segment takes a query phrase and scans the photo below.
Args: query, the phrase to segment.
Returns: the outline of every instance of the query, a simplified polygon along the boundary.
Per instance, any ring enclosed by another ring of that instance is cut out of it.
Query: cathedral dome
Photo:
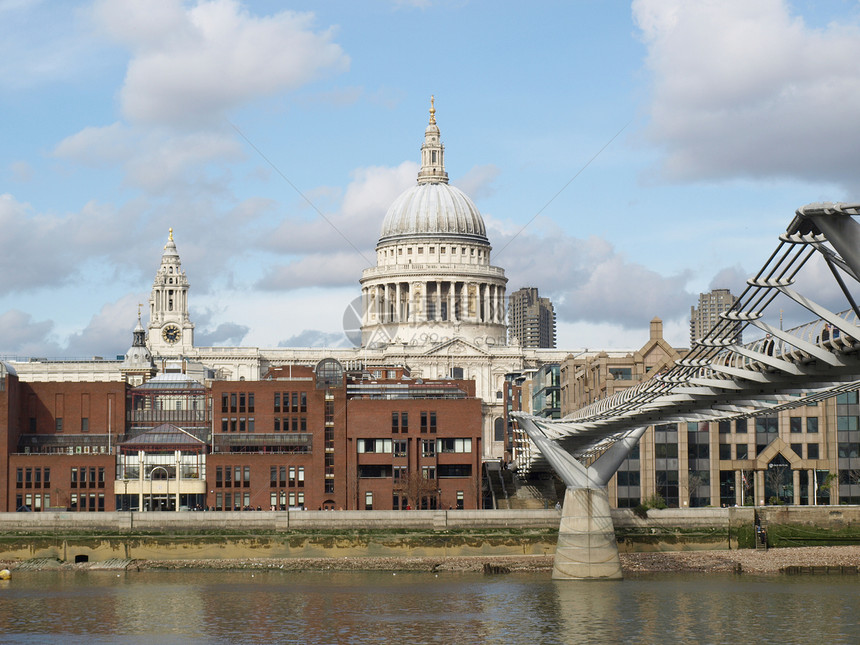
[[[431,98],[430,120],[425,132],[425,139],[421,149],[422,160],[417,185],[403,192],[390,206],[384,219],[379,244],[419,237],[430,237],[434,239],[454,238],[488,244],[484,222],[477,208],[468,196],[458,189],[448,184],[448,177],[444,164],[444,151],[435,117],[435,109]]]
[[[486,232],[484,222],[477,208],[468,196],[458,189],[445,183],[420,183],[401,194],[390,206],[383,222],[380,243],[411,237],[421,237],[430,236],[435,238],[450,236],[470,238],[474,241],[487,242]]]

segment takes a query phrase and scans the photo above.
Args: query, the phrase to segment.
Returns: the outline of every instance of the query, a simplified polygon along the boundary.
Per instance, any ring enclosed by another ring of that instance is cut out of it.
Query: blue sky
[[[343,345],[342,315],[359,291],[359,273],[373,262],[375,244],[386,209],[396,196],[414,183],[430,97],[433,93],[451,181],[472,197],[487,222],[494,264],[506,269],[509,291],[532,284],[556,303],[560,348],[629,348],[643,345],[651,318],[661,316],[670,343],[687,345],[689,311],[700,291],[719,286],[739,292],[744,280],[764,263],[798,206],[817,201],[857,201],[860,196],[860,4],[854,0],[813,2],[638,0],[634,2],[297,2],[126,0],[55,2],[0,0],[0,356],[114,356],[128,348],[139,302],[145,305],[170,226],[189,279],[197,344],[268,346]]]

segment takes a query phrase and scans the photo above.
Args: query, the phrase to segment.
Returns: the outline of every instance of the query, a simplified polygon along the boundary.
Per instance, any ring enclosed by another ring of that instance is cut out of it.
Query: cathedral
[[[420,150],[421,162],[416,184],[396,198],[383,218],[376,250],[376,266],[364,269],[361,278],[360,347],[318,348],[196,347],[189,293],[192,280],[185,274],[172,228],[162,253],[149,300],[149,319],[145,329],[139,319],[132,346],[122,361],[59,362],[39,361],[15,365],[19,378],[34,381],[125,381],[136,386],[158,373],[181,372],[200,381],[258,381],[273,369],[291,365],[314,367],[325,359],[335,359],[347,369],[361,369],[371,374],[392,367],[406,368],[413,379],[472,379],[482,406],[482,459],[497,459],[505,454],[504,390],[505,375],[538,369],[544,364],[561,362],[568,352],[553,349],[527,348],[507,342],[505,269],[491,265],[491,247],[482,216],[470,197],[449,183],[445,165],[445,152],[431,99],[430,115]]]

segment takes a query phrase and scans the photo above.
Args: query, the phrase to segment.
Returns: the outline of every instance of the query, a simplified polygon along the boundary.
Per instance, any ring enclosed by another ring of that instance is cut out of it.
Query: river
[[[860,643],[860,581],[857,576],[755,576],[722,574],[683,574],[637,575],[618,582],[553,582],[547,573],[497,575],[444,573],[227,571],[133,572],[89,571],[19,572],[0,584],[0,643],[42,643],[51,641],[72,644],[125,643],[306,643],[491,644],[662,643]]]

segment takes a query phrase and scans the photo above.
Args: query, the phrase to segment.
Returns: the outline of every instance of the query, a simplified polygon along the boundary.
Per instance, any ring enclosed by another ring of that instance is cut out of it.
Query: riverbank
[[[484,572],[489,574],[552,571],[553,555],[529,555],[525,556],[379,557],[296,558],[232,558],[165,560],[117,560],[106,562],[66,563],[49,559],[0,562],[0,567],[12,570],[42,570],[61,569],[88,570],[105,569],[142,571],[151,570],[271,570],[294,571],[373,571]],[[689,551],[620,554],[624,574],[678,572],[693,572],[697,573],[730,572],[749,574],[776,574],[790,567],[814,568],[835,567],[860,569],[860,546],[834,546],[830,547],[804,547],[757,550]]]

